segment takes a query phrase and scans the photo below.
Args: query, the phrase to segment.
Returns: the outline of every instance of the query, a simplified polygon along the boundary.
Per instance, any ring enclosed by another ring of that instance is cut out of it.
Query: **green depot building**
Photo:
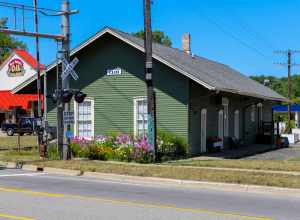
[[[207,140],[212,137],[220,137],[226,148],[229,137],[238,139],[247,144],[255,143],[258,135],[265,135],[272,139],[273,134],[272,123],[272,104],[288,100],[274,91],[252,80],[226,65],[191,54],[189,48],[189,37],[184,37],[183,45],[185,50],[174,49],[153,42],[153,75],[157,101],[157,126],[160,130],[172,133],[185,139],[188,144],[190,154],[197,154],[207,151]],[[144,134],[147,129],[147,111],[146,86],[144,78],[144,40],[112,28],[106,27],[71,51],[71,58],[77,57],[80,61],[75,69],[79,76],[77,81],[71,80],[70,87],[74,89],[79,89],[88,95],[83,103],[79,104],[72,100],[72,106],[75,116],[74,135],[90,138],[98,135],[107,134],[111,132],[118,132],[130,134],[137,136]],[[48,95],[56,90],[56,61],[46,69]],[[56,126],[56,106],[49,98],[47,104],[49,125]],[[30,92],[36,83],[37,78],[33,77],[17,87],[17,92]]]

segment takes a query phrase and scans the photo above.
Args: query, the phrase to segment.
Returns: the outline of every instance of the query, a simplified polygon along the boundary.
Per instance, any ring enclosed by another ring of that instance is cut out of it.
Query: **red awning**
[[[34,101],[38,101],[38,95],[34,94],[13,94],[9,91],[0,91],[0,109],[3,110],[9,110],[17,107],[21,107],[23,109],[27,110],[31,109],[31,102]],[[42,99],[43,102],[43,97],[41,97]]]

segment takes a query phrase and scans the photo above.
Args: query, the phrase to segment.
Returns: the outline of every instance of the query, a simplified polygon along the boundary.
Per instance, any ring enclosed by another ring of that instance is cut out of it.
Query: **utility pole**
[[[148,115],[148,142],[150,145],[154,153],[154,159],[156,162],[157,158],[157,141],[156,112],[156,100],[153,81],[153,77],[152,70],[153,72],[152,51],[152,41],[151,18],[151,4],[150,0],[144,0],[144,32],[145,32],[144,36],[145,58],[145,77],[147,88]]]
[[[65,12],[62,16],[62,35],[64,36],[64,40],[62,42],[62,54],[64,59],[66,59],[69,63],[70,59],[69,57],[70,51],[70,30],[69,5],[69,1],[67,0],[63,0],[62,6],[61,10]],[[68,131],[70,131],[70,126],[69,124],[66,126],[64,126],[64,142],[63,140],[64,146],[64,158],[62,159],[70,159],[71,155],[70,154],[70,139],[66,137],[67,130]],[[62,81],[62,89],[68,89],[70,88],[69,81],[69,76],[67,76],[65,80]],[[64,106],[64,111],[70,112],[70,103],[65,103]],[[62,72],[64,71],[65,67],[66,66],[62,65]]]
[[[291,72],[291,68],[292,66],[296,66],[299,64],[293,63],[292,62],[292,55],[296,53],[300,53],[300,51],[298,50],[293,50],[289,49],[286,51],[275,51],[275,53],[280,54],[288,55],[287,56],[287,63],[275,63],[282,66],[287,66],[288,68],[288,100],[289,98],[288,107],[288,133],[291,133],[291,103],[292,87]]]
[[[288,68],[288,99],[291,100],[291,91],[292,87],[291,80],[291,53],[292,55],[290,48],[288,51],[288,64],[287,62]],[[291,102],[289,102],[288,105],[288,132],[291,133]]]
[[[66,160],[71,159],[70,139],[67,135],[71,129],[71,125],[69,124],[65,125],[63,120],[64,112],[70,112],[71,108],[70,102],[65,103],[61,102],[60,104],[60,108],[58,111],[58,125],[59,125],[58,143],[61,144],[59,147],[61,154],[62,159]],[[69,0],[63,0],[61,9],[62,13],[62,31],[63,39],[62,43],[61,60],[66,60],[69,64],[70,58],[70,15],[78,13],[78,10],[70,10],[70,5]],[[62,94],[62,91],[70,89],[70,76],[68,76],[62,80],[62,85],[60,90],[60,94]],[[63,73],[67,66],[62,65],[62,69],[61,73]],[[58,77],[61,78],[61,75]]]

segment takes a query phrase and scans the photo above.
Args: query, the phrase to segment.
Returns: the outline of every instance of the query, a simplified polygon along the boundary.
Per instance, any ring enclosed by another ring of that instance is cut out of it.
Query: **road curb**
[[[46,173],[53,174],[61,175],[74,176],[78,176],[82,175],[82,172],[78,170],[73,170],[57,168],[47,167],[37,167],[37,171],[42,171]]]
[[[300,198],[300,189],[267,186],[251,185],[240,184],[230,183],[212,182],[200,181],[187,180],[152,177],[133,176],[127,175],[116,174],[93,172],[85,172],[78,170],[63,169],[59,168],[45,167],[41,167],[33,165],[28,165],[24,164],[22,167],[23,170],[36,172],[37,171],[44,172],[50,174],[62,175],[71,176],[80,176],[89,178],[93,178],[107,181],[124,183],[125,184],[132,184],[152,186],[168,186],[188,188],[206,189],[222,191],[235,192],[245,192],[250,193],[269,194],[279,196],[284,196],[295,197]],[[5,164],[7,168],[17,168],[19,164],[15,163],[7,162]]]
[[[31,165],[26,165],[26,164],[22,166],[22,170],[29,171],[39,171],[37,166]]]
[[[284,196],[295,197],[300,198],[300,189],[285,188],[279,187],[262,186],[250,185],[227,183],[214,182],[196,181],[188,180],[172,179],[152,177],[131,176],[127,175],[112,174],[91,172],[84,172],[82,176],[91,178],[95,178],[107,181],[120,182],[122,183],[133,184],[152,186],[171,186],[187,188],[191,188],[206,189],[222,191],[233,192],[241,192],[252,193],[267,194],[279,196]]]

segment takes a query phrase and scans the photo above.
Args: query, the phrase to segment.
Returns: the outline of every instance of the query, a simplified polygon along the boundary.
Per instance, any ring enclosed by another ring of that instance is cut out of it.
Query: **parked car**
[[[25,134],[33,134],[35,130],[35,126],[36,122],[35,118],[25,117],[20,119],[19,124],[17,123],[3,123],[1,126],[1,131],[7,133],[8,136],[12,136],[16,133],[19,133],[21,136]]]

